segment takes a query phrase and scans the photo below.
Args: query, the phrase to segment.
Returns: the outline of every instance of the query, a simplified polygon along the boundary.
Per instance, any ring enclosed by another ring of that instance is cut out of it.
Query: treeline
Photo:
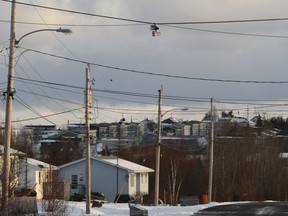
[[[279,120],[273,121],[263,120],[265,127],[259,128],[246,127],[240,126],[234,123],[223,124],[221,136],[216,136],[214,140],[213,198],[214,201],[229,201],[250,200],[254,201],[269,200],[277,200],[286,201],[288,196],[288,187],[287,183],[288,173],[288,159],[280,157],[287,147],[287,138],[283,137],[280,138],[268,133],[271,128],[276,128],[271,125]],[[202,150],[194,150],[187,144],[175,144],[172,139],[170,143],[161,144],[160,192],[160,199],[167,203],[172,204],[179,203],[180,196],[196,196],[208,193],[208,186],[209,150],[208,145]],[[121,156],[127,159],[152,168],[155,168],[155,143],[150,143],[152,144],[139,147],[135,147],[127,151],[121,153]],[[148,203],[153,203],[154,195],[154,175],[151,175],[150,184],[150,194],[146,198]],[[269,127],[266,127],[269,122]]]
[[[279,131],[280,129],[279,134],[284,135],[288,135],[288,118],[284,119],[284,118],[280,116],[278,117],[273,117],[269,119],[265,120],[264,118],[263,122],[263,126],[274,128],[278,129]]]
[[[214,188],[213,196],[215,200],[220,201],[247,200],[287,200],[288,185],[286,183],[288,175],[287,169],[288,160],[280,156],[285,150],[287,143],[287,138],[278,138],[267,133],[265,128],[258,129],[250,128],[251,127],[245,128],[234,125],[232,126],[227,124],[226,127],[233,128],[233,130],[242,135],[241,137],[222,136],[215,139],[214,151]]]

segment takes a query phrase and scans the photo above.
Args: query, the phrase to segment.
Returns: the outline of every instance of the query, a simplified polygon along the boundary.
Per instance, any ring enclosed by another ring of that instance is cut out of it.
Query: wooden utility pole
[[[210,151],[210,155],[209,172],[209,181],[208,194],[209,204],[212,200],[213,184],[213,161],[214,153],[213,155],[214,147],[214,101],[212,97],[211,99],[211,136]]]
[[[161,89],[157,92],[159,92],[159,96],[158,113],[158,132],[156,148],[156,155],[155,178],[155,200],[154,198],[155,206],[159,205],[158,204],[159,196],[159,188],[160,170],[160,156],[161,136],[161,129],[162,113],[162,102],[163,86],[161,86]]]
[[[10,188],[10,183],[9,179],[10,171],[10,148],[11,144],[12,122],[12,106],[13,96],[15,92],[14,87],[14,80],[15,50],[16,46],[15,45],[15,39],[16,23],[15,25],[16,17],[16,0],[13,0],[12,3],[11,14],[10,37],[10,45],[9,62],[8,81],[6,95],[6,103],[5,124],[5,128],[4,151],[3,173],[2,184],[2,209],[3,215],[8,215],[9,192]]]
[[[90,214],[91,196],[91,175],[90,156],[90,117],[91,97],[91,93],[90,74],[90,66],[89,63],[86,69],[86,84],[85,105],[86,125],[86,214]]]

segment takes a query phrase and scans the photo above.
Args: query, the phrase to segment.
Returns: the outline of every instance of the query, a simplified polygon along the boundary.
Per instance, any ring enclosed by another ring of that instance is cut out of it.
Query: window
[[[71,177],[71,188],[73,189],[77,189],[78,185],[78,175],[76,174],[72,174]]]
[[[130,186],[133,187],[134,187],[135,175],[136,174],[130,174]]]
[[[144,179],[144,175],[146,174],[143,173],[142,172],[140,177],[141,179],[141,184],[143,184]]]
[[[40,185],[41,183],[41,172],[39,170],[38,175],[38,181]]]

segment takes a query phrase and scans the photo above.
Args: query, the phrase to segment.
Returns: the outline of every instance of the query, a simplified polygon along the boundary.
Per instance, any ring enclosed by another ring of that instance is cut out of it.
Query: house
[[[162,130],[163,136],[174,136],[179,137],[190,136],[191,134],[191,125],[190,125],[186,123],[180,122],[174,118],[172,117],[170,117],[162,121]]]
[[[42,137],[44,135],[50,134],[57,133],[57,129],[56,125],[27,125],[22,128],[23,132],[24,133],[28,135],[29,133],[29,138],[33,140],[33,141],[37,143]]]
[[[103,157],[102,155],[98,157],[91,157],[91,192],[96,192],[103,193],[107,201],[113,202],[118,194],[127,194],[133,196],[136,194],[140,194],[144,195],[149,193],[148,189],[149,183],[149,173],[154,171],[151,169],[143,166],[123,159],[112,156]],[[84,193],[83,189],[86,188],[86,158],[85,158],[60,166],[59,169],[60,179],[64,182],[69,182],[71,187],[71,195],[78,193]]]
[[[44,184],[47,182],[51,182],[51,176],[53,171],[58,169],[58,168],[54,166],[44,162],[35,159],[23,157],[20,159],[19,168],[18,186],[16,190],[21,191],[25,189],[31,189],[35,191],[36,193],[36,198],[38,199],[42,199],[44,194]]]
[[[16,188],[18,184],[18,179],[20,168],[19,163],[19,159],[24,156],[25,156],[25,154],[19,151],[15,150],[11,148],[10,151],[10,168],[9,181],[10,179],[9,186],[11,190],[12,190]],[[4,146],[0,145],[0,176],[3,176],[4,168],[3,169],[4,163]],[[2,199],[2,181],[0,181],[0,195]]]
[[[44,191],[43,186],[46,182],[51,181],[50,177],[52,172],[57,169],[57,167],[41,161],[34,159],[26,157],[26,154],[17,150],[10,148],[10,155],[11,169],[10,171],[12,175],[11,182],[10,181],[11,188],[15,189],[16,193],[27,189],[32,190],[36,192],[36,199],[42,199]],[[0,146],[0,167],[4,166],[3,165],[3,158],[4,146]],[[2,191],[2,186],[0,182],[0,191]],[[0,175],[2,172],[0,170]]]

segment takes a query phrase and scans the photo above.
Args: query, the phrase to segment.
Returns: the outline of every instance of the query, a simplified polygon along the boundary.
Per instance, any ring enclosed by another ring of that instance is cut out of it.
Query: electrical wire
[[[125,27],[142,26],[147,24],[134,24],[136,23],[130,24],[78,24],[60,23],[48,23],[30,22],[21,21],[17,21],[14,23],[27,25],[31,25],[48,26],[46,25],[53,26],[59,26],[76,27]],[[1,20],[0,18],[0,22],[5,23],[10,23],[10,21],[6,20]]]
[[[260,34],[244,33],[238,32],[222,31],[216,30],[202,29],[196,28],[184,27],[172,25],[164,25],[168,27],[182,29],[196,31],[212,33],[221,34],[235,35],[240,36],[245,36],[258,37],[275,38],[280,38],[287,39],[288,37],[288,36],[284,35],[276,35]]]
[[[23,100],[20,98],[18,97],[14,99],[20,104],[27,108],[29,110],[43,119],[54,125],[58,125],[55,123],[43,116],[37,111],[29,105]]]
[[[27,90],[17,89],[19,92],[22,92],[36,96],[41,96],[47,99],[47,98],[63,102],[69,103],[75,105],[84,105],[81,103],[73,102],[68,100],[57,98],[50,96],[37,93],[33,92],[25,91]]]
[[[216,101],[215,99],[215,103],[231,104],[238,105],[240,104],[247,105],[263,106],[263,108],[279,106],[288,106],[288,103],[281,104],[263,103],[252,103],[250,99],[248,102],[243,102],[245,101],[240,102],[234,101],[231,99],[231,101],[221,101],[221,99],[217,99]],[[143,97],[154,98],[158,98],[158,95],[154,94],[148,94],[132,92],[128,92],[111,90],[96,89],[92,89],[92,91],[94,91],[113,94],[117,94],[131,96]],[[187,102],[194,102],[209,103],[211,99],[205,98],[189,97],[179,96],[175,96],[163,95],[163,99],[186,101]],[[49,85],[67,87],[69,88],[84,89],[83,87],[76,86],[64,84],[65,83],[59,83],[43,81],[36,80],[32,79],[28,79],[20,77],[14,77],[15,80],[27,81],[46,84]],[[274,100],[276,101],[271,100],[271,102],[288,102],[285,100]],[[244,108],[242,109],[246,109],[248,108]]]
[[[47,115],[43,115],[39,117],[29,118],[19,120],[15,120],[11,122],[16,123],[27,121],[29,121],[41,119],[44,117],[46,118],[48,117],[57,116],[63,114],[70,113],[76,111],[81,111],[79,110],[84,109],[84,107],[80,107],[82,108],[78,108],[65,111],[60,112]],[[2,123],[4,123],[3,121]]]
[[[169,78],[184,79],[189,80],[193,80],[210,82],[231,83],[255,84],[288,84],[288,81],[268,81],[248,80],[243,80],[223,79],[205,78],[197,77],[193,77],[176,75],[172,75],[159,73],[144,71],[137,70],[112,66],[105,65],[97,63],[89,62],[83,60],[79,60],[62,56],[49,53],[36,50],[32,49],[28,49],[24,48],[24,49],[44,55],[57,58],[80,63],[84,64],[88,64],[99,67],[111,69],[120,71],[133,73],[145,75],[156,76],[164,77]]]
[[[35,7],[44,9],[57,11],[75,14],[81,15],[90,16],[108,19],[121,21],[137,23],[146,24],[168,25],[184,25],[215,24],[222,24],[237,23],[241,23],[262,22],[268,22],[283,21],[287,21],[288,19],[287,17],[275,18],[271,18],[251,19],[227,20],[201,21],[194,21],[174,22],[155,22],[147,21],[132,19],[102,15],[84,12],[73,10],[64,9],[60,8],[52,7],[36,4],[21,2],[17,1],[16,4]],[[12,3],[12,1],[10,0],[0,0],[4,2],[8,2]]]
[[[73,10],[63,9],[52,7],[40,5],[28,3],[21,2],[17,1],[16,4],[24,5],[25,6],[30,6],[45,9],[50,10],[63,12],[75,14],[81,15],[90,16],[101,18],[116,20],[121,21],[138,23],[145,24],[152,24],[155,22],[140,21],[142,20],[129,19],[125,18],[115,17],[103,15],[96,14],[84,12],[78,11]],[[12,4],[12,1],[8,0],[0,0],[6,2],[11,2]]]
[[[46,88],[53,89],[60,91],[67,92],[80,95],[83,95],[83,92],[74,91],[70,89],[69,90],[67,89],[57,87],[53,86],[45,85],[34,82],[36,81],[32,82],[34,81],[30,82],[29,80],[22,80],[19,82],[26,83],[33,85],[42,87]],[[19,80],[14,80],[17,81]]]
[[[240,36],[258,37],[275,38],[280,38],[287,39],[288,37],[287,35],[278,35],[264,34],[246,33],[240,32],[224,31],[207,29],[203,29],[197,28],[187,27],[172,25],[167,25],[163,24],[163,26],[164,26],[172,28],[182,29],[195,31],[212,33],[221,34],[233,35]],[[130,27],[147,25],[145,24],[95,24],[78,24],[58,23],[46,23],[28,22],[18,21],[17,24],[35,25],[44,26],[42,25],[49,26],[57,26],[78,27],[125,27],[130,26]],[[10,23],[10,21],[6,20],[0,20],[0,22],[5,23]]]
[[[28,64],[37,75],[43,80],[44,80],[40,74],[33,66],[24,55],[23,57]],[[50,111],[55,112],[50,108],[48,107],[50,106],[41,100],[39,100],[38,96],[35,94],[34,94],[40,103],[44,104]],[[26,72],[19,64],[18,67],[20,67],[20,68],[29,79],[30,77],[28,73],[26,73]],[[50,97],[46,94],[46,92],[42,90],[43,89],[38,87],[39,91],[43,92],[41,93],[47,96],[46,97],[46,98]],[[68,108],[64,107],[59,103],[56,101],[54,101],[55,104],[59,106],[61,106],[65,109],[69,109]],[[25,83],[27,88],[31,91],[32,91],[29,86]],[[57,94],[61,96],[61,95],[58,91]],[[62,98],[64,98],[63,95]],[[63,118],[62,115],[61,117]],[[55,90],[54,88],[53,90]],[[66,120],[68,120],[67,118]]]

